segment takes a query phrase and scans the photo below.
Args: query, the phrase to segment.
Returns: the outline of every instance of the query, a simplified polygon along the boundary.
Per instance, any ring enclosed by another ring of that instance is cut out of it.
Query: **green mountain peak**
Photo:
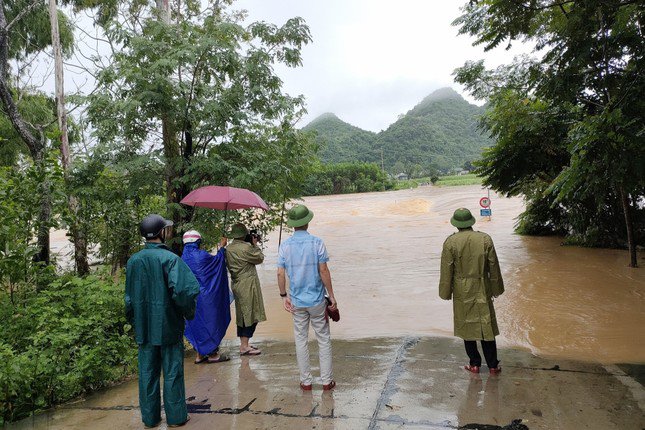
[[[479,116],[484,112],[485,108],[471,104],[452,88],[441,88],[430,94],[385,130],[377,134],[356,127],[341,120],[332,113],[324,113],[305,126],[302,130],[314,132],[320,148],[319,155],[323,162],[338,162],[363,161],[381,163],[390,171],[394,171],[407,164],[414,164],[427,171],[437,169],[446,170],[461,166],[467,161],[471,161],[480,157],[482,149],[491,144],[490,140],[481,134],[477,126]]]

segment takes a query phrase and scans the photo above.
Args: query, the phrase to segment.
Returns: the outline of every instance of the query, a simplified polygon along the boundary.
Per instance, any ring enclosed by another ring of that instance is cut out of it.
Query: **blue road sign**
[[[492,214],[492,209],[480,209],[480,216],[491,216]]]

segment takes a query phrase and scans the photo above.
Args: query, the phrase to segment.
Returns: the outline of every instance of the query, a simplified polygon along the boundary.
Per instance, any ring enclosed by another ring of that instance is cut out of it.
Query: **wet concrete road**
[[[451,338],[407,337],[334,341],[334,374],[339,386],[332,392],[323,392],[319,380],[312,393],[299,390],[294,348],[291,342],[262,343],[263,355],[256,357],[240,357],[236,354],[227,363],[194,365],[190,354],[186,360],[186,385],[191,421],[186,428],[193,429],[448,429],[543,429],[640,430],[645,428],[645,391],[641,385],[623,373],[619,367],[571,361],[539,358],[522,349],[500,349],[503,374],[491,377],[486,370],[476,377],[461,369],[465,357],[462,341]],[[142,428],[138,406],[136,379],[106,391],[10,426],[13,430],[40,429],[106,429],[113,430]],[[312,366],[317,364],[316,346],[312,342]],[[524,426],[504,427],[519,419]],[[234,354],[235,346],[228,349]]]

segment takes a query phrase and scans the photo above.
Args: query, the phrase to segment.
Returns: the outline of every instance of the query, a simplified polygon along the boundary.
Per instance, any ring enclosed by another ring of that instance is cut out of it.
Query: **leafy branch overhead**
[[[645,40],[642,23],[645,18],[645,6],[642,2],[613,0],[532,1],[512,2],[497,0],[470,1],[462,10],[463,14],[453,24],[460,26],[460,33],[472,35],[487,51],[505,42],[509,46],[515,41],[530,42],[534,47],[534,58],[524,57],[517,59],[511,64],[489,71],[482,61],[469,62],[455,71],[456,81],[464,85],[477,98],[488,100],[490,108],[480,124],[498,143],[484,154],[479,166],[487,184],[502,192],[526,195],[530,205],[523,219],[540,224],[524,227],[566,232],[582,243],[619,246],[621,242],[629,245],[632,266],[636,265],[636,243],[642,243],[643,210],[637,203],[645,193],[645,128],[642,119],[645,103],[641,95],[645,92]],[[548,209],[532,204],[539,200],[550,204]],[[540,210],[551,215],[533,216]],[[615,228],[622,223],[622,231]]]

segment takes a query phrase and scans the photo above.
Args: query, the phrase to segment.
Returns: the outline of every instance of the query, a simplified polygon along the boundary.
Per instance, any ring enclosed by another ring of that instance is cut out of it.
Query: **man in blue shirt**
[[[295,229],[294,235],[284,241],[279,248],[278,265],[278,283],[285,310],[292,313],[293,317],[297,360],[300,373],[300,387],[307,391],[312,389],[313,378],[310,369],[308,343],[308,335],[310,322],[316,335],[319,347],[320,372],[324,390],[332,390],[336,385],[332,373],[332,353],[329,322],[326,311],[325,289],[329,298],[331,309],[336,311],[337,305],[332,286],[331,276],[327,263],[329,259],[323,240],[307,233],[308,226],[313,217],[313,212],[303,205],[297,205],[289,210],[287,224]],[[288,275],[290,294],[286,293],[286,276]]]

